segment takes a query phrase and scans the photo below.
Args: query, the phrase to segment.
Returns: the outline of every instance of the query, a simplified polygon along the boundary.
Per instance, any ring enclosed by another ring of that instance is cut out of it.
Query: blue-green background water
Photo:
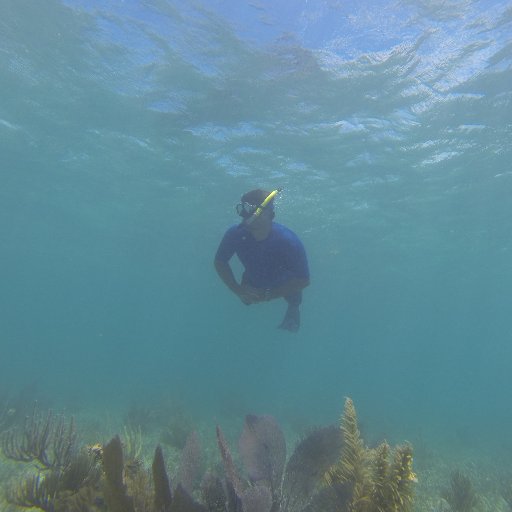
[[[0,24],[0,312],[0,384],[10,394],[32,382],[44,393],[67,405],[121,408],[134,401],[174,396],[206,417],[245,412],[272,413],[282,421],[325,422],[339,417],[344,396],[352,396],[361,415],[381,435],[411,438],[420,433],[430,439],[488,443],[510,447],[511,409],[512,91],[512,7],[509,2],[489,1],[233,1],[176,2],[172,1],[2,0]],[[243,191],[257,187],[285,187],[277,205],[277,219],[300,235],[309,253],[312,281],[304,296],[302,330],[295,336],[277,329],[285,303],[275,302],[246,308],[225,289],[212,268],[213,255],[224,230],[237,220],[233,209]]]

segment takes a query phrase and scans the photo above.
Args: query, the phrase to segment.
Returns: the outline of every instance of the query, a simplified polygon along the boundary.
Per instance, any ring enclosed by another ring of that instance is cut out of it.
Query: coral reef
[[[375,450],[365,448],[360,438],[353,403],[347,401],[341,430],[334,426],[315,429],[299,441],[288,459],[285,437],[277,422],[270,416],[247,415],[239,440],[237,463],[219,426],[216,431],[222,466],[210,468],[200,479],[203,469],[201,447],[197,433],[191,431],[181,453],[179,467],[173,469],[175,483],[170,480],[162,448],[156,447],[151,468],[143,467],[141,429],[126,428],[123,442],[117,435],[104,445],[93,445],[76,450],[73,422],[55,421],[51,412],[46,416],[34,415],[20,432],[10,433],[4,444],[4,455],[19,462],[36,462],[39,469],[33,474],[28,474],[9,487],[7,494],[8,501],[17,507],[38,509],[48,512],[290,512],[409,511],[412,503],[412,452],[409,446],[392,449],[385,443]]]
[[[154,507],[156,511],[163,512],[170,512],[172,501],[172,496],[170,482],[166,469],[162,450],[160,446],[158,446],[155,451],[152,467],[152,472],[155,492],[154,499]]]
[[[124,462],[123,450],[120,438],[117,436],[104,446],[102,456],[105,479],[104,493],[105,499],[108,509],[114,512],[135,512],[133,498],[127,494],[127,488],[124,482],[123,476],[125,467]]]
[[[1,437],[1,446],[3,454],[8,458],[16,461],[25,462],[35,461],[44,468],[53,468],[66,467],[73,457],[76,446],[77,437],[73,419],[67,422],[62,417],[56,418],[51,410],[43,417],[35,406],[31,415],[27,418],[22,428],[14,428],[3,433]]]
[[[412,470],[412,447],[407,444],[396,447],[393,451],[386,442],[373,449],[365,447],[358,428],[356,412],[352,400],[347,397],[341,424],[343,436],[343,448],[339,461],[325,473],[326,482],[331,486],[346,486],[350,491],[350,496],[348,500],[340,505],[340,509],[352,512],[407,512],[412,510],[413,500],[413,484],[416,480],[416,476]]]
[[[99,493],[99,487],[101,475],[97,462],[90,453],[83,451],[73,456],[66,467],[54,467],[26,477],[16,485],[11,485],[7,492],[7,501],[22,508],[36,508],[48,512],[92,512],[96,510],[93,506]]]
[[[319,506],[320,501],[325,504],[325,494],[322,484],[322,476],[338,457],[341,447],[341,437],[337,428],[329,427],[315,430],[298,444],[290,458],[286,464],[286,445],[283,433],[272,417],[248,415],[239,442],[239,451],[244,467],[246,477],[239,472],[235,466],[228,446],[220,429],[217,427],[217,438],[225,471],[225,487],[227,491],[227,504],[226,508],[227,512],[249,511],[266,512],[297,512],[309,510],[322,510]]]

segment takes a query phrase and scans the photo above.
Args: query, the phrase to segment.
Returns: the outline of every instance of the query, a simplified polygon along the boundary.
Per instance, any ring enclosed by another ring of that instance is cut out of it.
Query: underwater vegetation
[[[286,463],[286,445],[283,433],[272,417],[248,415],[245,420],[244,428],[239,440],[239,452],[242,463],[241,470],[235,466],[232,455],[221,430],[217,426],[217,439],[224,467],[224,484],[229,512],[245,511],[278,512],[320,510],[320,503],[324,504],[325,487],[322,483],[322,477],[336,460],[341,450],[342,440],[339,429],[332,427],[316,429],[299,443]],[[333,495],[333,504],[337,501]]]
[[[35,462],[45,469],[66,467],[71,461],[77,437],[73,419],[67,422],[61,417],[55,418],[51,410],[46,415],[42,417],[35,406],[32,414],[26,418],[22,428],[15,428],[8,430],[2,434],[1,447],[4,454],[9,459],[21,462]]]
[[[194,429],[193,419],[185,412],[185,407],[175,399],[171,400],[166,400],[164,404],[159,404],[158,408],[134,403],[131,404],[124,416],[124,423],[130,431],[140,431],[144,436],[156,429],[160,429],[160,440],[164,445],[182,450],[185,445],[187,438]]]
[[[442,496],[449,505],[452,511],[457,512],[472,512],[478,504],[479,500],[470,478],[460,471],[457,470],[451,473],[450,486],[442,492]]]
[[[347,398],[345,404],[341,427],[343,435],[343,446],[340,459],[325,475],[326,482],[331,486],[344,486],[349,489],[347,500],[343,505],[343,509],[351,512],[385,512],[400,511],[406,512],[412,510],[413,502],[413,485],[417,480],[412,468],[412,446],[408,444],[398,446],[392,449],[385,441],[373,450],[365,447],[358,428],[356,412],[352,400]]]
[[[412,509],[414,477],[412,470],[412,449],[410,444],[391,448],[385,442],[375,449],[368,449],[360,438],[354,404],[347,398],[340,428],[335,426],[316,428],[298,442],[291,454],[287,453],[285,436],[275,419],[269,416],[247,415],[239,438],[237,451],[232,451],[220,427],[215,428],[221,463],[203,472],[200,441],[195,431],[188,436],[177,468],[168,468],[161,446],[155,447],[151,467],[146,467],[142,458],[141,429],[125,428],[123,439],[118,434],[105,444],[79,446],[73,420],[65,421],[50,412],[42,416],[35,410],[22,426],[3,432],[1,445],[4,456],[17,462],[30,463],[31,469],[4,490],[9,503],[20,508],[32,508],[50,512],[335,512],[406,512]]]
[[[185,414],[181,411],[178,411],[173,414],[171,418],[164,426],[160,435],[160,439],[163,444],[180,449],[182,449],[186,444],[187,438],[194,429],[192,420]]]
[[[142,406],[137,404],[132,404],[129,408],[125,415],[124,420],[125,425],[129,428],[134,429],[139,429],[142,433],[147,434],[151,430],[151,426],[155,417],[155,412],[151,408]]]

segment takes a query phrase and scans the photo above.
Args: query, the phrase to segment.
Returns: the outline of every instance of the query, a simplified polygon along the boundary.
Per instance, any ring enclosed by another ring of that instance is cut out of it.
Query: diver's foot
[[[298,307],[293,307],[289,306],[287,310],[284,318],[282,322],[278,327],[281,329],[287,330],[291,332],[297,332],[300,327],[300,312]]]

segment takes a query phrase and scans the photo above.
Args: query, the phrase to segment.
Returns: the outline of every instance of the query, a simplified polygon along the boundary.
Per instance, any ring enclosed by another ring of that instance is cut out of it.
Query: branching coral
[[[38,461],[39,473],[23,480],[9,492],[10,502],[22,507],[31,507],[50,512],[209,512],[408,512],[412,505],[412,449],[408,444],[391,449],[386,443],[373,450],[365,447],[359,433],[353,402],[347,399],[341,429],[334,426],[316,429],[299,442],[287,461],[285,438],[277,422],[269,416],[247,415],[239,442],[238,451],[241,468],[236,464],[221,430],[217,426],[217,440],[224,468],[224,478],[214,473],[206,473],[199,490],[196,485],[201,465],[199,440],[195,432],[189,435],[182,451],[176,486],[171,485],[161,447],[155,450],[151,471],[144,467],[141,455],[141,430],[126,430],[124,445],[118,435],[102,447],[97,445],[76,453],[74,447],[74,423],[55,422],[51,413],[46,417],[34,415],[27,423],[23,432],[27,440],[19,432],[4,440],[3,450],[17,461]],[[204,503],[196,501],[200,495]]]
[[[48,512],[55,510],[54,502],[56,489],[51,484],[52,480],[38,474],[26,478],[19,484],[10,488],[7,492],[7,500],[11,503],[23,508],[36,508]]]
[[[341,509],[351,512],[406,512],[412,510],[413,498],[413,487],[416,477],[412,470],[412,447],[408,444],[396,447],[393,451],[385,442],[373,450],[365,447],[359,432],[356,413],[352,400],[347,397],[341,424],[344,442],[341,456],[338,462],[326,472],[325,479],[328,485],[347,485],[351,490],[351,496],[346,504],[342,504]]]
[[[104,496],[109,512],[206,512],[206,508],[201,504],[195,501],[182,484],[178,483],[173,494],[166,468],[161,447],[156,447],[151,474],[142,467],[138,468],[136,472],[127,472],[124,462],[122,446],[117,435],[103,449],[103,465],[106,483],[104,490]],[[192,451],[183,453],[181,464],[186,468],[181,468],[180,473],[187,474],[192,463],[187,458],[196,454]],[[187,482],[193,481],[192,475],[186,475]]]
[[[351,509],[356,510],[360,508],[364,508],[364,504],[371,493],[370,452],[365,449],[358,427],[356,412],[352,400],[347,398],[341,424],[341,429],[343,436],[343,445],[341,457],[336,465],[332,466],[325,474],[325,479],[330,486],[336,483],[347,484],[351,487],[352,491]]]
[[[38,472],[22,479],[8,489],[7,498],[10,503],[23,508],[33,508],[49,512],[96,512],[100,510],[111,512],[192,512],[206,509],[196,502],[183,485],[192,488],[199,466],[199,447],[197,435],[191,435],[182,454],[180,474],[183,484],[178,483],[173,496],[166,470],[161,447],[156,448],[152,472],[143,467],[140,430],[126,430],[125,447],[118,436],[103,446],[86,447],[81,451],[74,450],[76,437],[73,421],[68,424],[61,420],[55,422],[51,413],[44,418],[34,412],[22,431],[11,432],[3,440],[4,453],[11,459],[22,462],[37,462]]]
[[[7,458],[17,461],[24,462],[36,461],[44,468],[62,468],[68,465],[75,453],[77,436],[73,419],[67,422],[61,417],[55,418],[51,410],[44,417],[34,408],[32,415],[26,419],[22,429],[15,428],[6,432],[2,435],[1,442],[2,451]]]
[[[25,478],[18,484],[11,487],[7,493],[8,501],[20,507],[29,508],[36,508],[49,512],[86,512],[93,509],[91,508],[98,489],[100,478],[100,472],[95,460],[85,452],[73,457],[65,468],[52,468]]]

